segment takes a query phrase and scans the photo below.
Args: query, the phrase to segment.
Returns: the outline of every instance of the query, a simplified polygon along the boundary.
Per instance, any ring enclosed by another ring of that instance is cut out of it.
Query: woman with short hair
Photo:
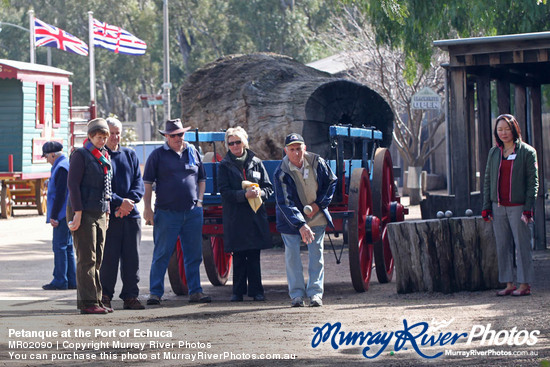
[[[231,301],[235,302],[242,301],[244,293],[256,301],[265,301],[264,290],[261,279],[260,250],[272,247],[269,226],[264,202],[272,195],[273,189],[266,170],[261,160],[249,149],[247,133],[242,127],[227,129],[225,136],[225,144],[228,152],[220,164],[218,171],[218,187],[222,197],[223,212],[224,246],[225,252],[233,254],[233,293]],[[255,211],[251,206],[255,202],[259,204],[261,198],[262,202]]]
[[[111,198],[111,187],[112,169],[110,159],[105,145],[110,133],[106,120],[99,118],[91,120],[88,124],[87,139],[83,142],[83,147],[75,150],[71,156],[68,177],[68,184],[70,201],[68,211],[69,228],[73,233],[74,245],[77,257],[76,269],[77,291],[77,306],[83,314],[105,314],[114,310],[102,304],[102,291],[100,279],[100,267],[102,262],[106,233],[108,225],[109,205]]]

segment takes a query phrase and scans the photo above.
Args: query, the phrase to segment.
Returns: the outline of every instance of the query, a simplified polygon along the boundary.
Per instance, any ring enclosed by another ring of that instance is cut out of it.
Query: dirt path
[[[550,296],[550,257],[547,252],[537,252],[535,262],[537,277],[531,297],[497,298],[494,291],[457,293],[448,295],[423,293],[404,295],[396,294],[395,282],[381,285],[374,279],[368,292],[356,293],[351,286],[347,254],[344,249],[341,265],[337,263],[330,247],[325,248],[326,279],[324,308],[289,308],[283,250],[278,248],[262,252],[262,273],[268,301],[263,303],[247,301],[240,303],[230,303],[231,286],[214,287],[209,284],[204,270],[201,277],[205,291],[213,297],[213,303],[203,305],[190,305],[185,297],[175,296],[171,291],[166,277],[166,299],[161,307],[149,307],[142,311],[124,311],[121,300],[114,300],[115,313],[107,315],[79,315],[75,307],[76,299],[75,291],[43,291],[40,286],[50,281],[53,264],[51,248],[51,228],[44,223],[44,218],[29,214],[0,222],[0,366],[67,365],[117,366],[123,363],[127,365],[215,365],[223,363],[248,366],[269,365],[333,366],[337,363],[384,366],[435,365],[537,366],[550,360],[550,315],[548,307]],[[148,294],[148,276],[153,245],[151,227],[144,227],[141,255],[140,298],[145,300]],[[328,326],[337,327],[340,322],[342,332],[373,333],[364,340],[347,345],[337,336],[315,333],[316,328],[327,331]],[[408,324],[410,335],[419,335],[423,326],[429,327],[422,346],[422,336],[402,344],[396,332],[406,329],[404,322]],[[483,329],[497,335],[497,342],[481,344],[481,336],[476,337],[467,345],[468,336]],[[378,357],[366,359],[362,354],[372,357],[380,348],[384,348]],[[427,356],[443,355],[433,359],[422,358],[421,353]],[[437,343],[429,347],[429,335]],[[27,338],[28,331],[38,334]],[[505,337],[512,335],[510,345]],[[385,338],[390,341],[384,349]]]

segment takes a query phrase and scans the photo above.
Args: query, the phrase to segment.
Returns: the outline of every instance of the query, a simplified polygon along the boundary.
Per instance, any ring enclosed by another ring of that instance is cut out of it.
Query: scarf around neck
[[[110,199],[111,195],[111,189],[112,169],[109,155],[106,149],[102,152],[94,146],[90,140],[86,139],[83,144],[84,148],[90,152],[96,159],[102,167],[104,175],[104,186],[105,198]]]

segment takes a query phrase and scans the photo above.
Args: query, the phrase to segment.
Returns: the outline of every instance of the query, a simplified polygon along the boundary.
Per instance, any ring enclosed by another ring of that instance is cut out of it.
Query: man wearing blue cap
[[[53,228],[53,235],[52,244],[54,255],[54,263],[53,280],[49,283],[42,286],[43,290],[57,290],[76,289],[75,262],[72,237],[67,224],[66,217],[66,210],[68,193],[67,186],[67,179],[69,167],[69,161],[66,156],[62,153],[63,147],[61,143],[54,141],[49,141],[42,146],[43,156],[52,165],[47,194],[47,214],[46,223],[50,223]]]
[[[306,146],[303,137],[295,132],[287,136],[285,140],[285,156],[274,174],[274,184],[276,200],[276,215],[277,229],[280,233],[285,244],[285,259],[288,284],[292,307],[303,307],[305,298],[310,298],[310,307],[321,307],[324,288],[324,273],[323,244],[326,225],[333,227],[332,219],[328,210],[336,186],[337,178],[331,170],[326,161],[317,154],[306,152]],[[300,255],[300,243],[305,243],[308,247],[308,281],[306,286],[303,274],[303,268]]]

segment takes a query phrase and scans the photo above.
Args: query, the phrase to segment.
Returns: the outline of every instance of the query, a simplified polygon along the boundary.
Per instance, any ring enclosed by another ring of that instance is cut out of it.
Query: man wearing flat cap
[[[147,160],[143,177],[145,185],[144,206],[144,218],[147,224],[154,225],[154,249],[150,275],[150,294],[147,305],[159,305],[164,292],[164,279],[170,259],[179,236],[183,252],[185,272],[189,290],[189,302],[195,302],[206,303],[211,301],[209,296],[204,295],[200,282],[200,273],[199,268],[202,261],[202,234],[203,214],[202,203],[205,190],[206,174],[198,151],[183,139],[184,134],[190,127],[183,128],[180,118],[166,121],[164,130],[158,130],[166,139],[166,143],[153,151]],[[151,206],[153,183],[157,184],[155,191],[156,197],[154,213]]]
[[[68,195],[67,182],[69,167],[69,159],[62,153],[63,145],[56,141],[48,141],[42,146],[43,156],[52,165],[50,178],[48,182],[47,199],[47,210],[46,223],[50,223],[53,228],[52,248],[54,253],[54,263],[53,280],[49,283],[42,286],[43,290],[57,290],[76,289],[75,261],[72,237],[66,221],[66,207]]]
[[[328,210],[336,185],[337,179],[325,160],[316,154],[307,152],[303,137],[295,132],[287,136],[285,140],[285,156],[274,174],[274,184],[276,200],[276,214],[277,230],[281,233],[285,248],[285,260],[289,292],[292,307],[303,307],[305,298],[310,298],[310,307],[321,307],[324,287],[324,273],[323,244],[326,225],[333,227],[332,219]],[[308,245],[308,284],[305,284],[300,253],[300,246],[302,242]]]

